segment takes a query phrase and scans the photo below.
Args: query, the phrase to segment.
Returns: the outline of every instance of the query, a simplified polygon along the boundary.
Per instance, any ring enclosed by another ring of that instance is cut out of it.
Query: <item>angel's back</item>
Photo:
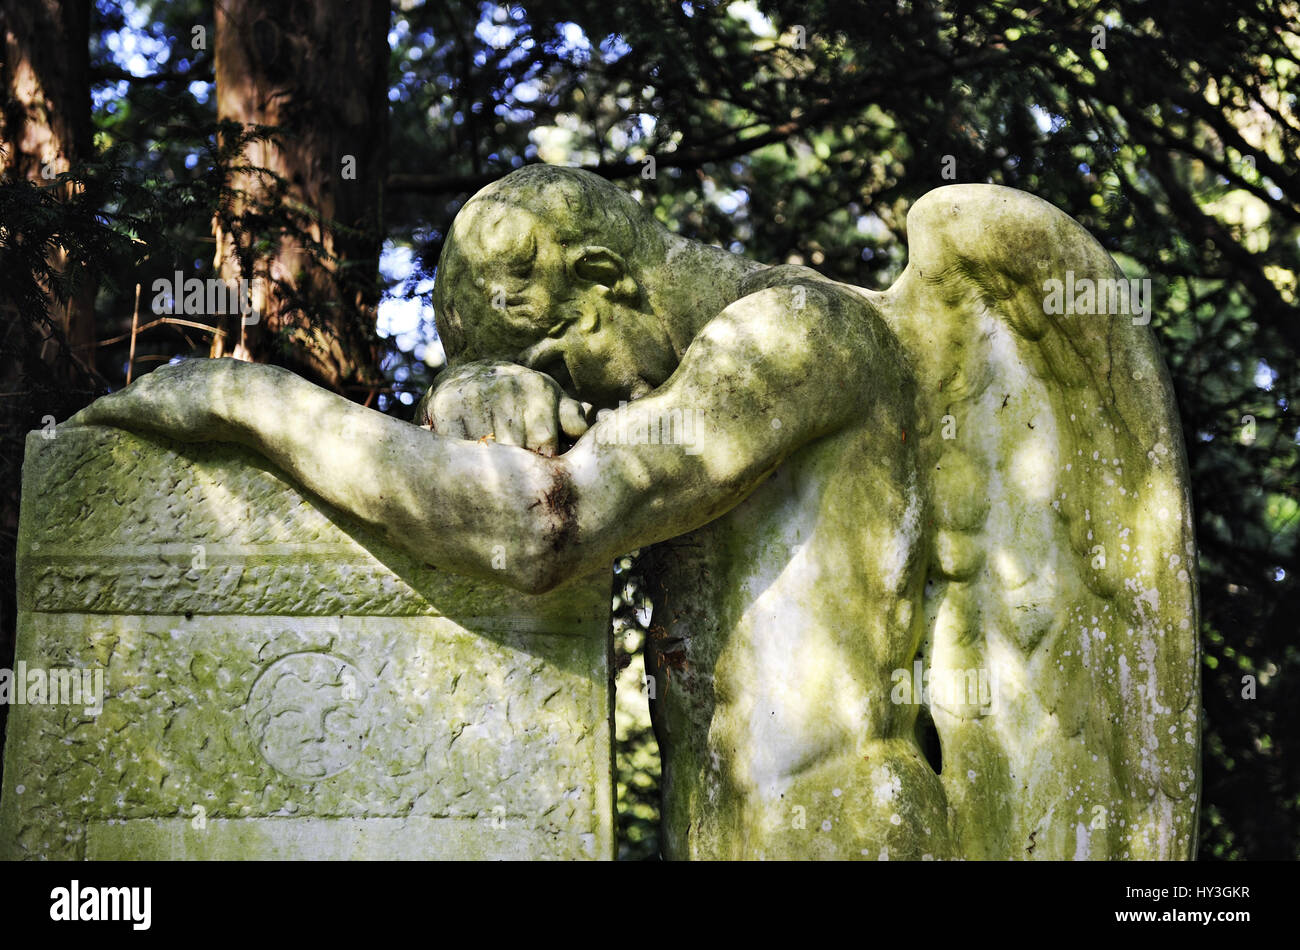
[[[1050,280],[1059,279],[1082,308],[1087,280],[1111,309],[1122,276],[1104,250],[1074,221],[1032,196],[993,186],[956,186],[926,195],[909,216],[911,259],[905,275],[885,294],[848,288],[801,268],[775,267],[754,275],[752,291],[789,293],[792,320],[808,320],[807,301],[854,310],[863,371],[879,382],[857,425],[823,436],[793,454],[739,506],[696,531],[654,547],[647,558],[656,608],[646,656],[658,693],[651,707],[664,757],[664,846],[669,857],[1189,858],[1194,849],[1199,721],[1193,543],[1181,436],[1167,379],[1148,330],[1127,313],[1051,313]],[[939,754],[923,750],[926,728],[937,730]]]

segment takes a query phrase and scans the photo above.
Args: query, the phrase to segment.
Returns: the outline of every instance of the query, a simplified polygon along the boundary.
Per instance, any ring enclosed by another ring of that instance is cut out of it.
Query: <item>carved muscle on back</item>
[[[904,342],[921,385],[921,442],[930,478],[932,563],[926,595],[924,654],[930,673],[930,706],[942,745],[942,774],[962,855],[993,858],[1187,858],[1194,850],[1199,732],[1195,553],[1182,438],[1169,384],[1150,331],[1127,313],[1047,313],[1045,282],[1059,279],[1064,293],[1101,289],[1098,311],[1129,302],[1126,283],[1112,259],[1080,225],[1048,204],[1025,193],[987,184],[939,188],[916,203],[909,216],[910,265],[885,294],[865,292]]]

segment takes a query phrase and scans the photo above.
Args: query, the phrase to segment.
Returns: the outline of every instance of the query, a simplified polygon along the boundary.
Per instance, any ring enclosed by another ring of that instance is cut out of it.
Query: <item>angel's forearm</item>
[[[519,448],[439,437],[423,429],[357,405],[284,371],[250,365],[241,375],[239,395],[225,401],[233,439],[254,449],[323,500],[383,530],[390,541],[430,564],[459,573],[490,578],[527,590],[539,589],[554,581],[539,575],[545,564],[553,564],[568,534],[564,522],[571,516],[554,502],[564,495],[564,474],[557,462]]]

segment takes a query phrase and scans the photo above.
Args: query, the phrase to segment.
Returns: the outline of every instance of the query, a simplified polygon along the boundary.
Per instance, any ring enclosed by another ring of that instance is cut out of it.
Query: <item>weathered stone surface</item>
[[[639,548],[655,610],[644,659],[655,683],[651,711],[663,759],[663,852],[669,858],[1185,859],[1195,853],[1200,747],[1195,551],[1185,455],[1173,395],[1149,322],[1150,286],[1132,285],[1091,234],[1060,211],[1026,193],[987,184],[940,187],[911,206],[907,269],[888,291],[848,286],[800,265],[766,266],[672,233],[616,186],[586,171],[531,165],[487,186],[461,208],[444,244],[432,296],[450,366],[420,406],[419,427],[364,409],[274,367],[201,359],[159,369],[69,421],[250,447],[338,508],[388,530],[393,544],[456,573],[502,579],[518,590],[541,592]],[[690,439],[662,438],[677,431],[689,412]],[[268,578],[263,582],[293,590],[306,581]],[[334,768],[336,749],[315,767]]]
[[[348,518],[306,498],[247,450],[227,445],[182,446],[107,429],[81,428],[28,437],[19,554],[19,658],[30,668],[102,668],[107,692],[98,716],[67,704],[12,707],[0,815],[0,856],[8,858],[358,858],[606,858],[613,854],[607,577],[599,574],[537,597],[438,571],[394,550]]]

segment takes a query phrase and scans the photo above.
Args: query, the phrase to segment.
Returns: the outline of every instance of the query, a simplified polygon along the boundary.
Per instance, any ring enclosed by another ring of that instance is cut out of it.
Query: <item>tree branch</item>
[[[138,76],[120,67],[109,65],[101,65],[90,67],[89,76],[92,84],[121,81],[125,81],[144,84],[163,84],[173,82],[185,83],[199,81],[211,83],[215,81],[211,62],[204,62],[184,71],[164,71],[144,76]]]
[[[729,129],[723,137],[725,143],[707,147],[687,148],[655,156],[656,167],[693,169],[710,162],[724,161],[744,155],[764,146],[785,140],[798,133],[853,110],[864,107],[901,83],[896,77],[868,82],[854,97],[818,101],[817,107],[772,127],[768,131],[742,139],[733,137],[741,130]],[[424,173],[391,173],[385,181],[390,192],[439,195],[475,191],[508,173],[509,168],[473,174],[442,176]],[[1005,49],[937,63],[929,68],[914,70],[905,80],[909,83],[916,83],[964,69],[975,68],[1007,59],[1010,55]],[[643,166],[641,162],[613,162],[581,167],[611,180],[634,177],[641,173]]]

